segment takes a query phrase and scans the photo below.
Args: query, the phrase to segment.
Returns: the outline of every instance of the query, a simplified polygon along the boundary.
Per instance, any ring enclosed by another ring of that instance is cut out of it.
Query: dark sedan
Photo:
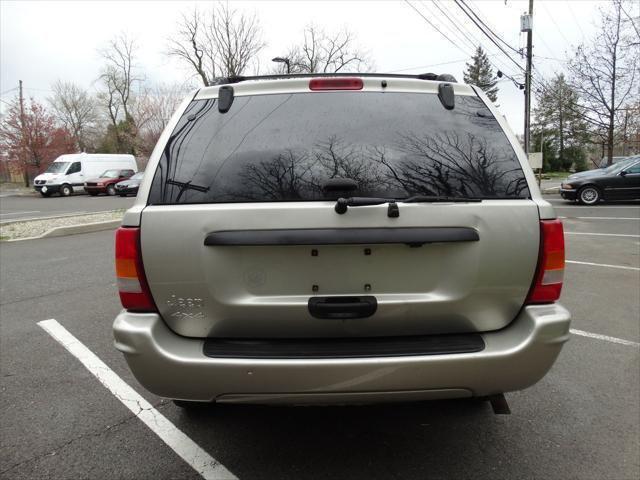
[[[137,195],[139,187],[144,175],[144,172],[139,172],[131,177],[123,181],[119,182],[115,185],[115,189],[117,194],[123,197],[129,195]]]
[[[603,200],[629,200],[640,199],[640,156],[636,156],[631,160],[612,165],[604,169],[599,169],[588,175],[577,176],[570,176],[561,184],[560,195],[567,200],[576,200],[583,204],[593,205]]]

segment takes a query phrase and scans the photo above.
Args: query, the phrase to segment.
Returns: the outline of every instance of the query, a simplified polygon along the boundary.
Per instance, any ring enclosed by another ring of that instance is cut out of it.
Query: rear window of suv
[[[193,101],[181,117],[165,148],[156,171],[148,200],[150,204],[253,202],[310,201],[334,199],[341,194],[323,192],[322,184],[332,178],[349,178],[358,182],[358,190],[348,193],[354,196],[370,196],[400,199],[415,195],[438,195],[469,198],[529,198],[529,192],[523,171],[512,147],[497,121],[479,97],[456,96],[454,110],[444,110],[436,94],[380,92],[315,92],[236,97],[230,110],[224,114],[219,113],[215,99]]]

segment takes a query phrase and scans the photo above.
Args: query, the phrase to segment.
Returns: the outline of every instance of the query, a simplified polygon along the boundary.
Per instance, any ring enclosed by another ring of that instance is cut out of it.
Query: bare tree
[[[111,137],[109,149],[121,153],[127,152],[135,155],[135,146],[137,134],[135,120],[131,114],[135,99],[134,93],[144,79],[136,74],[135,59],[136,43],[124,33],[117,36],[109,42],[108,47],[99,52],[105,60],[105,65],[99,78],[102,82],[104,88],[98,95],[98,99],[107,112],[111,124],[107,131],[107,137]],[[105,141],[102,148],[106,148]]]
[[[324,30],[313,25],[309,25],[304,29],[302,45],[295,45],[289,48],[285,56],[289,61],[289,73],[332,73],[349,70],[356,72],[370,69],[371,62],[366,53],[356,46],[355,35],[347,29],[329,35]],[[287,73],[287,64],[279,64],[276,68],[276,73]]]
[[[217,46],[217,50],[219,62],[219,69],[223,76],[237,76],[242,74],[248,67],[251,62],[265,45],[261,38],[261,31],[256,15],[249,16],[239,13],[235,10],[230,10],[227,5],[219,4],[212,18],[212,27],[208,31],[211,43]]]
[[[95,100],[88,91],[71,82],[66,82],[59,80],[52,85],[53,96],[47,99],[56,117],[73,136],[80,151],[85,151],[91,142],[91,138],[94,133],[96,124],[98,117]]]
[[[181,60],[192,68],[205,86],[211,84],[216,77],[223,76],[239,76],[245,72],[265,45],[257,17],[239,12],[219,2],[210,11],[202,13],[195,9],[189,15],[183,15],[175,38],[170,39],[167,54]]]
[[[176,84],[161,84],[151,88],[145,88],[138,96],[133,108],[133,112],[138,132],[138,150],[145,157],[149,157],[156,143],[169,121],[171,117],[183,99],[188,88],[182,85]]]
[[[183,15],[177,33],[176,38],[170,40],[169,47],[167,54],[177,58],[189,64],[200,78],[205,86],[210,84],[210,79],[217,77],[217,72],[215,58],[215,48],[208,42],[204,30],[206,29],[204,16],[195,8],[190,15]]]
[[[108,115],[111,124],[115,127],[117,124],[120,117],[120,112],[121,104],[117,90],[117,86],[118,82],[117,77],[117,72],[112,67],[108,66],[102,72],[100,79],[103,83],[104,90],[100,91],[97,96],[98,100],[102,106],[104,106]]]
[[[608,165],[612,161],[617,125],[622,122],[620,116],[624,106],[629,99],[638,95],[637,85],[639,60],[639,45],[632,25],[627,17],[622,0],[612,0],[610,8],[600,10],[601,15],[599,32],[589,45],[584,44],[577,47],[573,60],[569,64],[572,85],[580,98],[580,106],[586,113],[585,119],[597,135],[601,136],[608,147]]]
[[[109,42],[109,46],[100,52],[106,62],[106,66],[101,76],[103,80],[107,85],[107,89],[115,97],[124,114],[126,120],[130,119],[130,111],[133,93],[136,84],[142,81],[142,78],[135,75],[135,42],[124,33],[117,36]]]

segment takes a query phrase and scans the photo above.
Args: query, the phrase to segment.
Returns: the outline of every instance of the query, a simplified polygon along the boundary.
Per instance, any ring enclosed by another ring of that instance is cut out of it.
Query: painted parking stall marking
[[[168,446],[205,479],[210,480],[217,480],[238,479],[235,476],[180,430],[124,381],[93,353],[60,324],[54,319],[39,321],[38,325],[50,335],[75,357],[121,402]]]
[[[560,216],[557,218],[570,220],[573,219],[578,219],[601,220],[631,220],[640,221],[640,217],[609,217],[587,216],[580,216],[572,217],[574,216],[569,217],[565,216]]]
[[[564,231],[565,235],[582,235],[599,236],[622,237],[636,238],[640,238],[640,235],[628,234],[615,234],[607,233],[585,232],[570,232]]]
[[[632,347],[640,348],[640,343],[615,337],[608,336],[580,330],[576,329],[570,329],[570,333],[577,335],[600,340]]]
[[[599,210],[604,208],[611,209],[633,209],[640,210],[640,204],[636,205],[606,205],[588,206],[567,204],[567,201],[551,199],[548,202],[554,205],[554,208],[563,209],[579,209],[583,210],[590,209],[597,209]]]
[[[565,263],[583,265],[602,267],[609,268],[623,269],[625,270],[640,271],[639,267],[626,266],[618,265],[604,264],[588,262],[576,261],[570,260],[566,260]]]

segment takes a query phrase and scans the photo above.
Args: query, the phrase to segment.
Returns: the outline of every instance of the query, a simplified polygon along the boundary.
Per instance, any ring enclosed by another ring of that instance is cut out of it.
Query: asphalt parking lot
[[[494,415],[488,404],[464,400],[354,407],[278,407],[224,406],[187,414],[170,403],[147,393],[132,377],[121,354],[112,346],[111,323],[120,309],[113,273],[113,231],[4,244],[0,248],[0,364],[2,372],[0,471],[1,478],[237,478],[463,478],[640,479],[640,203],[585,207],[564,203],[559,197],[549,196],[559,216],[564,217],[568,260],[561,302],[573,313],[573,335],[551,372],[540,382],[526,391],[507,394],[512,415]],[[151,406],[139,403],[145,412],[158,412],[186,437],[171,437],[191,454],[183,459],[141,420],[143,413],[134,414],[77,359],[37,323],[51,318],[57,322],[106,365],[102,370],[114,372]],[[104,198],[86,200],[102,203]],[[54,202],[67,199],[41,199]]]
[[[128,208],[133,204],[135,197],[110,197],[101,195],[94,197],[82,194],[65,197],[54,196],[46,198],[39,195],[27,196],[20,196],[12,195],[0,197],[0,223],[13,221],[72,214],[82,214]]]

